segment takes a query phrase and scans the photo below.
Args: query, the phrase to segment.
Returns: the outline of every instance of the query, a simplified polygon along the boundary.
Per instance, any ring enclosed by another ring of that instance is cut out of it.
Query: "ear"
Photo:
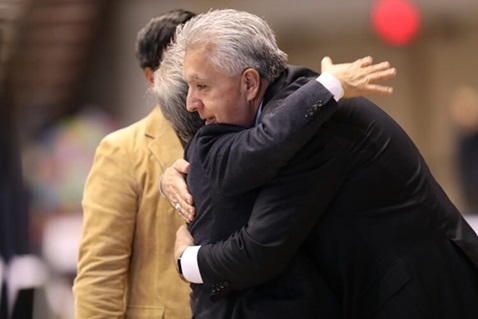
[[[144,69],[144,73],[146,80],[149,85],[153,85],[154,81],[154,71],[149,67],[145,67]]]
[[[247,68],[243,73],[243,80],[246,90],[246,95],[248,100],[251,101],[257,97],[260,87],[260,76],[257,70],[256,70],[252,68]]]

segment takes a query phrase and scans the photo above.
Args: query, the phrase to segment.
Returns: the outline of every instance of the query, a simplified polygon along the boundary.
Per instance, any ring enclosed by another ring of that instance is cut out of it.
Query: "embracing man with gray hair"
[[[183,74],[189,86],[186,104],[189,111],[197,112],[207,125],[200,129],[186,149],[186,158],[190,163],[187,179],[197,213],[188,226],[194,241],[184,227],[178,231],[175,251],[180,272],[192,285],[191,301],[194,318],[477,318],[478,312],[478,238],[434,179],[418,150],[397,123],[370,101],[356,96],[369,93],[391,93],[390,88],[375,84],[396,74],[387,63],[373,64],[369,57],[349,64],[333,65],[328,58],[322,62],[322,75],[301,67],[287,66],[285,56],[278,48],[272,31],[263,20],[249,13],[232,10],[215,10],[199,16],[186,23],[176,37],[177,54],[183,57]],[[180,213],[190,210],[181,192],[165,192]],[[163,185],[166,190],[175,188]]]

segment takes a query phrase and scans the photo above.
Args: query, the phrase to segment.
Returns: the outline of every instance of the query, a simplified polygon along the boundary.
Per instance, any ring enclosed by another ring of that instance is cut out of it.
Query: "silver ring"
[[[179,203],[176,203],[175,208],[178,212],[179,211],[181,210],[181,207]]]

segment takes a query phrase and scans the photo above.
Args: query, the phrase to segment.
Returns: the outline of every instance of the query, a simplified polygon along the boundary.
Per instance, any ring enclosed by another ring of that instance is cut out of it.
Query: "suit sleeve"
[[[293,93],[284,98],[280,98],[270,102],[279,104],[273,111],[264,116],[260,124],[252,129],[246,129],[230,128],[229,133],[217,135],[224,126],[204,127],[198,138],[198,147],[201,151],[199,158],[203,167],[211,182],[228,195],[238,194],[256,188],[269,180],[293,157],[296,152],[304,146],[317,131],[338,109],[338,105],[333,96],[323,85],[310,78],[299,78],[284,91]],[[275,107],[267,104],[268,108]]]
[[[78,270],[73,289],[75,297],[76,318],[96,318],[125,318],[125,294],[130,255],[137,210],[137,190],[133,172],[129,169],[128,158],[123,149],[113,143],[113,139],[106,137],[100,144],[97,149],[93,165],[85,185],[83,201],[83,230],[79,253]]]
[[[223,296],[233,290],[255,286],[270,280],[282,272],[319,220],[323,216],[343,185],[357,160],[355,150],[357,142],[341,140],[340,133],[330,133],[327,128],[318,132],[316,141],[299,152],[285,168],[260,191],[247,225],[232,235],[226,241],[201,246],[198,253],[198,264],[204,284],[209,286],[213,295]],[[344,130],[346,127],[337,127],[336,131]],[[357,103],[352,107],[361,107]]]

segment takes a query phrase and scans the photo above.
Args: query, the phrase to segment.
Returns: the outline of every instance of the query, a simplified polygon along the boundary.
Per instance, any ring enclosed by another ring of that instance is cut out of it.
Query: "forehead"
[[[209,80],[212,76],[219,75],[213,66],[209,58],[209,51],[202,48],[191,48],[185,51],[183,66],[183,75],[186,80],[187,81]]]
[[[205,55],[201,50],[193,49],[187,49],[184,56],[183,67],[183,73],[187,80],[190,78],[196,78],[200,75],[196,72],[200,71],[200,66],[207,62]]]

